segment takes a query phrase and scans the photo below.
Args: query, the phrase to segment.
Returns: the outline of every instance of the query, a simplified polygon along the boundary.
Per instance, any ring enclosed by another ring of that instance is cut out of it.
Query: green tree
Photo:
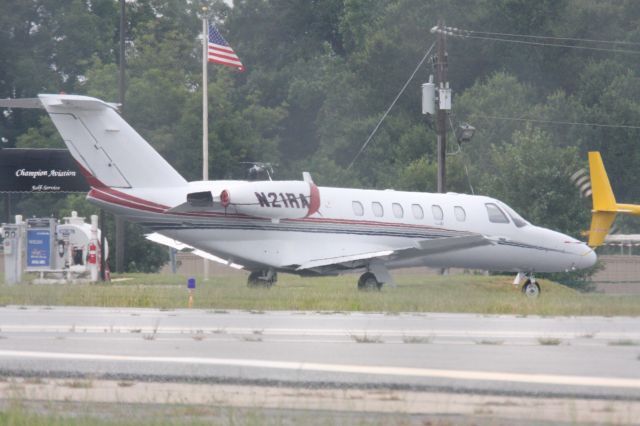
[[[562,231],[580,237],[580,232],[588,228],[590,215],[588,200],[582,198],[570,181],[569,176],[581,167],[582,163],[575,147],[561,147],[555,146],[549,135],[538,128],[529,127],[524,131],[516,131],[513,136],[513,142],[499,146],[493,145],[490,152],[490,170],[483,176],[480,191],[504,201],[534,224]]]

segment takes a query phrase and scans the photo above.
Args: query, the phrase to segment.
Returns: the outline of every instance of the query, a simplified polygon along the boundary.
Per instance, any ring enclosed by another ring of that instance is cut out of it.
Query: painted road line
[[[578,376],[543,374],[529,374],[459,370],[447,370],[405,367],[313,363],[223,358],[133,356],[96,354],[0,350],[0,357],[5,358],[23,359],[27,358],[53,360],[78,361],[153,363],[242,367],[302,371],[336,373],[435,378],[462,380],[510,382],[551,385],[640,389],[640,379],[631,379],[608,377]]]

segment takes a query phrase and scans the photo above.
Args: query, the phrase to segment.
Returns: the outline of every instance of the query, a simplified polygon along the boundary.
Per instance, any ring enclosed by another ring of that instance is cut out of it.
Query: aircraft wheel
[[[381,289],[382,285],[376,278],[374,274],[370,272],[366,272],[359,278],[358,283],[358,289],[362,291],[379,290]]]
[[[247,282],[247,286],[251,288],[259,288],[257,287],[269,288],[277,282],[277,274],[273,273],[269,278],[269,274],[262,271],[254,271],[250,273]]]
[[[247,286],[250,287],[257,287],[261,285],[261,282],[260,277],[261,273],[258,271],[254,271],[250,273],[250,274],[247,281]]]
[[[524,295],[529,298],[538,298],[540,294],[541,290],[539,285],[536,281],[527,280],[523,285],[521,290]]]
[[[270,287],[276,284],[277,282],[277,273],[275,272],[273,272],[270,279],[267,280],[268,284],[268,287]]]

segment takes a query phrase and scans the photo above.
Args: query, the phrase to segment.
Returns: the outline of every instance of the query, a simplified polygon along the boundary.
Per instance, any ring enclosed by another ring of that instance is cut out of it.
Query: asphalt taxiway
[[[604,405],[624,401],[627,420],[640,417],[640,319],[625,317],[532,317],[456,314],[389,314],[379,313],[189,310],[9,306],[0,308],[0,375],[15,378],[46,377],[58,380],[88,376],[95,380],[127,380],[145,383],[171,383],[175,386],[248,386],[264,389],[304,389],[319,392],[340,389],[344,392],[400,392],[418,400],[426,395],[454,395],[458,398],[529,398],[596,402]]]

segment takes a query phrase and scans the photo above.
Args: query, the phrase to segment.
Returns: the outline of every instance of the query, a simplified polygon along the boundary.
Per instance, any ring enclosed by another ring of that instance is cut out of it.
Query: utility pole
[[[446,49],[446,35],[444,29],[444,21],[439,19],[437,27],[438,27],[436,45],[436,62],[435,60],[436,89],[439,94],[439,98],[437,108],[436,121],[437,143],[437,163],[438,167],[437,186],[437,192],[442,193],[446,192],[446,149],[447,117],[448,111],[451,107],[451,99],[448,80],[447,79],[448,57]]]
[[[125,8],[125,0],[120,0],[120,31],[119,72],[119,99],[121,114],[124,114],[125,94]],[[115,217],[116,233],[115,237],[116,247],[115,259],[116,272],[120,273],[124,273],[125,245],[125,223],[121,216],[117,215]]]

